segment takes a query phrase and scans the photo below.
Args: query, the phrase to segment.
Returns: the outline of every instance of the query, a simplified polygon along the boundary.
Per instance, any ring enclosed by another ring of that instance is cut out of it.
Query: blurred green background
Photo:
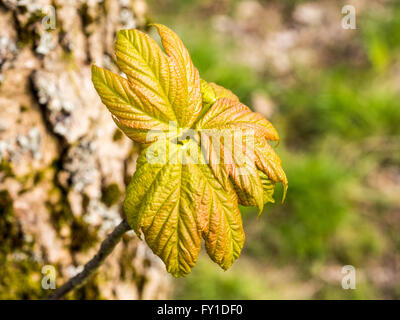
[[[229,88],[240,97],[241,101],[267,117],[275,125],[282,139],[278,151],[289,179],[289,189],[285,204],[268,205],[259,219],[254,209],[242,208],[247,239],[242,256],[228,272],[223,272],[203,254],[190,276],[172,281],[174,285],[173,297],[181,299],[362,299],[400,299],[400,11],[400,1],[314,1],[164,0],[149,0],[149,20],[168,25],[181,36],[203,78]],[[341,8],[346,4],[353,4],[356,9],[356,30],[343,29]],[[356,270],[356,290],[344,290],[341,286],[343,265],[353,265]],[[280,199],[282,190],[278,189],[274,198]]]

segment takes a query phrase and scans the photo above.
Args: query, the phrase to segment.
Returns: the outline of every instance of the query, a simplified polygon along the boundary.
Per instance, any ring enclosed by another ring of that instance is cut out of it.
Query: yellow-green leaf
[[[228,188],[222,186],[215,178],[208,165],[199,165],[195,167],[197,171],[195,175],[199,177],[198,184],[198,189],[196,192],[196,209],[199,213],[201,221],[201,228],[207,252],[212,260],[219,264],[226,271],[240,255],[245,239],[241,216],[237,202],[238,201],[232,186]]]
[[[223,186],[227,186],[226,177],[229,177],[232,181],[237,194],[239,198],[239,203],[246,206],[257,206],[261,212],[263,205],[263,189],[261,181],[259,177],[251,144],[252,136],[243,136],[241,131],[227,130],[228,129],[220,130],[212,129],[214,130],[203,130],[200,135],[205,159],[210,166],[215,176]]]
[[[286,175],[283,169],[281,160],[274,150],[265,139],[261,138],[255,138],[255,155],[256,163],[257,167],[267,175],[272,181],[277,182],[281,182],[284,186],[284,193],[283,200],[284,200],[286,193],[288,182]]]
[[[200,79],[199,72],[194,66],[188,51],[179,37],[170,29],[163,25],[158,24],[154,24],[160,34],[162,43],[165,50],[168,55],[175,63],[175,69],[180,86],[181,93],[179,96],[181,100],[173,106],[176,112],[178,123],[181,127],[190,127],[194,123],[201,112],[202,102]]]
[[[275,201],[273,197],[275,187],[275,183],[270,179],[268,177],[263,171],[259,170],[258,172],[263,186],[264,194],[264,204],[269,203],[269,202],[274,203]]]
[[[201,80],[201,89],[203,108],[202,112],[206,111],[204,107],[207,106],[207,110],[217,99],[214,91],[208,82],[202,79]]]
[[[210,258],[226,270],[239,257],[245,238],[238,204],[259,207],[260,213],[266,202],[274,202],[273,195],[275,183],[281,182],[287,190],[287,180],[280,159],[267,141],[279,141],[279,136],[270,122],[241,103],[236,95],[219,85],[201,80],[188,52],[180,38],[171,30],[164,26],[156,24],[165,52],[146,34],[137,30],[122,30],[117,33],[116,50],[116,62],[126,78],[96,66],[92,67],[92,81],[100,97],[111,113],[116,125],[131,139],[142,144],[142,151],[137,162],[137,169],[127,189],[124,205],[124,211],[129,224],[139,237],[143,234],[149,246],[164,262],[168,271],[175,276],[186,276],[195,264],[201,247],[201,238],[205,239],[205,246]]]
[[[224,98],[227,98],[233,101],[238,102],[239,102],[239,98],[230,90],[223,87],[215,83],[211,82],[210,81],[209,85],[213,91],[215,96],[215,98],[216,100]]]
[[[210,258],[221,266],[226,271],[240,255],[245,239],[241,216],[238,206],[238,199],[234,191],[232,183],[227,179],[222,184],[216,179],[201,150],[197,143],[191,140],[185,144],[186,150],[190,151],[190,155],[193,165],[190,164],[191,182],[193,186],[193,200],[194,208],[197,213],[198,222],[205,242],[205,246]]]
[[[186,155],[182,146],[172,143],[167,140],[159,140],[143,151],[138,162],[138,168],[133,177],[128,188],[124,206],[124,210],[129,224],[138,234],[142,231],[149,246],[165,263],[168,271],[175,276],[184,276],[190,272],[196,261],[200,249],[201,233],[194,207],[193,195],[197,187],[193,182],[191,170],[191,165],[182,164],[183,159]],[[164,164],[159,158],[160,155],[168,156]],[[153,152],[157,153],[157,157],[153,158]],[[173,157],[177,161],[170,161]]]
[[[146,34],[138,30],[132,29],[128,30],[120,30],[117,34],[117,40],[115,44],[117,63],[120,68],[127,76],[133,89],[154,111],[157,115],[165,121],[177,121],[177,117],[175,113],[174,107],[177,97],[178,85],[178,81],[172,61],[168,58],[155,41]]]
[[[92,81],[102,101],[108,108],[113,115],[113,119],[122,130],[133,140],[144,143],[152,141],[147,141],[147,134],[149,130],[165,132],[169,130],[168,123],[168,119],[160,114],[157,110],[147,103],[147,99],[138,92],[129,81],[118,75],[105,69],[93,65],[92,70]]]
[[[276,130],[271,123],[262,116],[252,111],[246,106],[237,101],[234,101],[228,98],[223,98],[216,101],[205,115],[197,122],[196,127],[199,129],[215,129],[222,130],[226,129],[235,130],[248,131],[252,130],[257,135],[264,137],[269,140],[278,141],[279,137]]]
[[[150,247],[165,263],[168,271],[175,276],[186,275],[195,264],[200,248],[201,233],[206,241],[206,248],[211,258],[226,270],[239,255],[244,241],[244,235],[241,218],[235,194],[224,189],[214,177],[209,167],[202,158],[198,145],[190,141],[183,145],[173,143],[168,140],[159,140],[142,152],[138,160],[137,169],[128,187],[124,207],[128,222],[139,236],[143,232],[146,240]],[[198,149],[198,153],[193,155],[188,151]]]

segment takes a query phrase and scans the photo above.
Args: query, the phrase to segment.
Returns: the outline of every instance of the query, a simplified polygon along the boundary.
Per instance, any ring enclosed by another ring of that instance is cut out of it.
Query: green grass
[[[247,268],[245,273],[242,265],[236,265],[228,272],[222,270],[204,254],[201,254],[198,262],[190,275],[185,278],[177,279],[175,283],[177,287],[176,294],[176,299],[209,299],[213,300],[222,298],[225,299],[264,299],[268,298],[268,285],[264,281],[260,282],[257,274],[251,268]]]

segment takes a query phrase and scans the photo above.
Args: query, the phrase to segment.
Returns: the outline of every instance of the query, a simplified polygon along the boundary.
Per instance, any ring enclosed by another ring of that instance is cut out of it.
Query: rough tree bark
[[[90,0],[86,1],[56,0],[0,0],[0,266],[0,298],[45,298],[52,292],[42,288],[42,266],[50,265],[55,267],[57,285],[61,284],[81,270],[83,265],[94,255],[103,239],[121,220],[121,208],[122,194],[135,168],[136,147],[117,130],[107,110],[101,103],[91,83],[90,66],[92,62],[117,72],[113,59],[113,43],[117,29],[144,26],[146,6],[144,0]],[[69,294],[67,298],[152,299],[168,297],[169,282],[162,263],[129,231],[97,274],[84,287]],[[42,21],[46,13],[51,14],[50,4],[55,8],[56,28],[47,31]]]

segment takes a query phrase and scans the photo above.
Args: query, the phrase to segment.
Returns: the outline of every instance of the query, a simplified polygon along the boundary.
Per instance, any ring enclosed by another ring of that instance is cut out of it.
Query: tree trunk
[[[117,130],[107,109],[103,106],[92,85],[90,69],[92,62],[117,72],[113,59],[113,43],[117,29],[144,26],[146,6],[144,0],[73,1],[69,0],[0,0],[0,294],[0,298],[16,299],[23,298],[33,299],[46,297],[51,293],[52,267],[54,267],[56,282],[58,286],[78,272],[97,250],[101,242],[121,220],[121,204],[126,184],[134,172],[137,147]],[[147,299],[167,298],[168,293],[168,278],[161,262],[130,230],[96,275],[83,287],[69,294],[66,298]]]

